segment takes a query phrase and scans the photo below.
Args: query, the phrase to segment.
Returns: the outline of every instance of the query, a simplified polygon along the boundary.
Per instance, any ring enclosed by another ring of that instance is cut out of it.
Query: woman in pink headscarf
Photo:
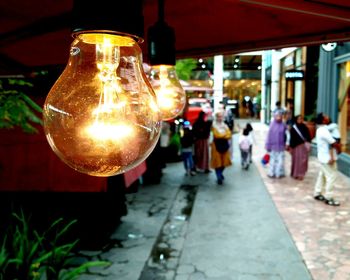
[[[285,176],[285,172],[284,163],[286,145],[287,141],[287,137],[289,137],[289,133],[286,124],[282,120],[282,115],[279,111],[274,114],[274,118],[270,125],[266,141],[265,148],[269,152],[270,156],[268,176],[271,177],[280,178]]]

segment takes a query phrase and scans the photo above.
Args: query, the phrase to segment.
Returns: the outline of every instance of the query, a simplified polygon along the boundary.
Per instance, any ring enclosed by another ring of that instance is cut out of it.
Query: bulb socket
[[[97,2],[93,1],[74,0],[73,8],[72,27],[72,33],[91,30],[107,30],[131,34],[143,38],[144,34],[144,24],[142,0],[129,0],[125,1],[105,0],[101,0]]]
[[[158,21],[155,25],[151,26],[148,30],[148,44],[149,60],[151,65],[175,65],[176,61],[175,46],[175,32],[173,28],[168,25],[163,21]]]

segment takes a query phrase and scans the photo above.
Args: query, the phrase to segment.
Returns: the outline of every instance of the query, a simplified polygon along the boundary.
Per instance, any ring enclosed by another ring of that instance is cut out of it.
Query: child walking
[[[246,129],[248,130],[249,134],[248,133],[248,138],[250,138],[251,146],[250,144],[249,153],[249,163],[252,163],[252,150],[253,144],[255,144],[256,143],[253,129],[252,125],[249,123],[246,124]]]
[[[252,144],[252,141],[250,137],[249,136],[249,130],[250,129],[246,128],[242,131],[244,132],[239,136],[239,141],[238,141],[241,154],[241,164],[243,169],[247,170],[249,169],[250,159],[250,148]]]

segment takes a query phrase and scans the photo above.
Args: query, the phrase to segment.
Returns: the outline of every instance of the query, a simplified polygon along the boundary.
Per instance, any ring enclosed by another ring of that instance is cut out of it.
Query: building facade
[[[262,109],[263,116],[262,121],[268,124],[271,119],[271,112],[275,107],[276,101],[280,101],[283,107],[287,108],[289,105],[294,116],[299,114],[304,116],[306,120],[311,120],[315,118],[318,113],[322,112],[330,116],[332,121],[338,124],[340,131],[342,150],[338,160],[338,169],[349,177],[350,175],[350,42],[348,43],[328,44],[298,48],[291,48],[279,50],[265,51],[262,60]]]
[[[341,43],[339,44],[328,44],[322,45],[319,49],[320,56],[319,63],[319,78],[318,89],[317,112],[323,112],[327,114],[331,117],[332,121],[338,124],[340,131],[342,150],[343,151],[338,160],[338,169],[350,177],[350,43]]]
[[[288,48],[279,50],[265,51],[263,57],[262,82],[263,102],[262,107],[264,110],[264,119],[267,124],[271,118],[271,112],[275,107],[276,102],[280,101],[282,106],[290,110],[293,116],[300,115],[306,116],[307,119],[311,119],[314,114],[316,109],[318,68],[317,64],[318,60],[318,47],[303,47],[301,48]]]

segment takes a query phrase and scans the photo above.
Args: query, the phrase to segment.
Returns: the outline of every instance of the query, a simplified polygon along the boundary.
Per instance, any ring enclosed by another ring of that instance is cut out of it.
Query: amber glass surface
[[[162,120],[167,120],[172,119],[181,114],[185,106],[186,102],[186,95],[178,79],[176,74],[175,67],[171,65],[159,65],[157,66],[152,66],[152,69],[150,79],[153,88],[156,93],[157,98],[161,116]]]
[[[132,38],[113,34],[91,33],[77,35],[71,46],[68,64],[60,77],[53,86],[47,97],[44,107],[44,128],[49,143],[53,150],[67,165],[80,172],[96,176],[109,176],[122,173],[134,167],[145,159],[154,148],[158,140],[160,132],[160,117],[155,94],[142,69],[142,58],[141,51],[137,43]]]

